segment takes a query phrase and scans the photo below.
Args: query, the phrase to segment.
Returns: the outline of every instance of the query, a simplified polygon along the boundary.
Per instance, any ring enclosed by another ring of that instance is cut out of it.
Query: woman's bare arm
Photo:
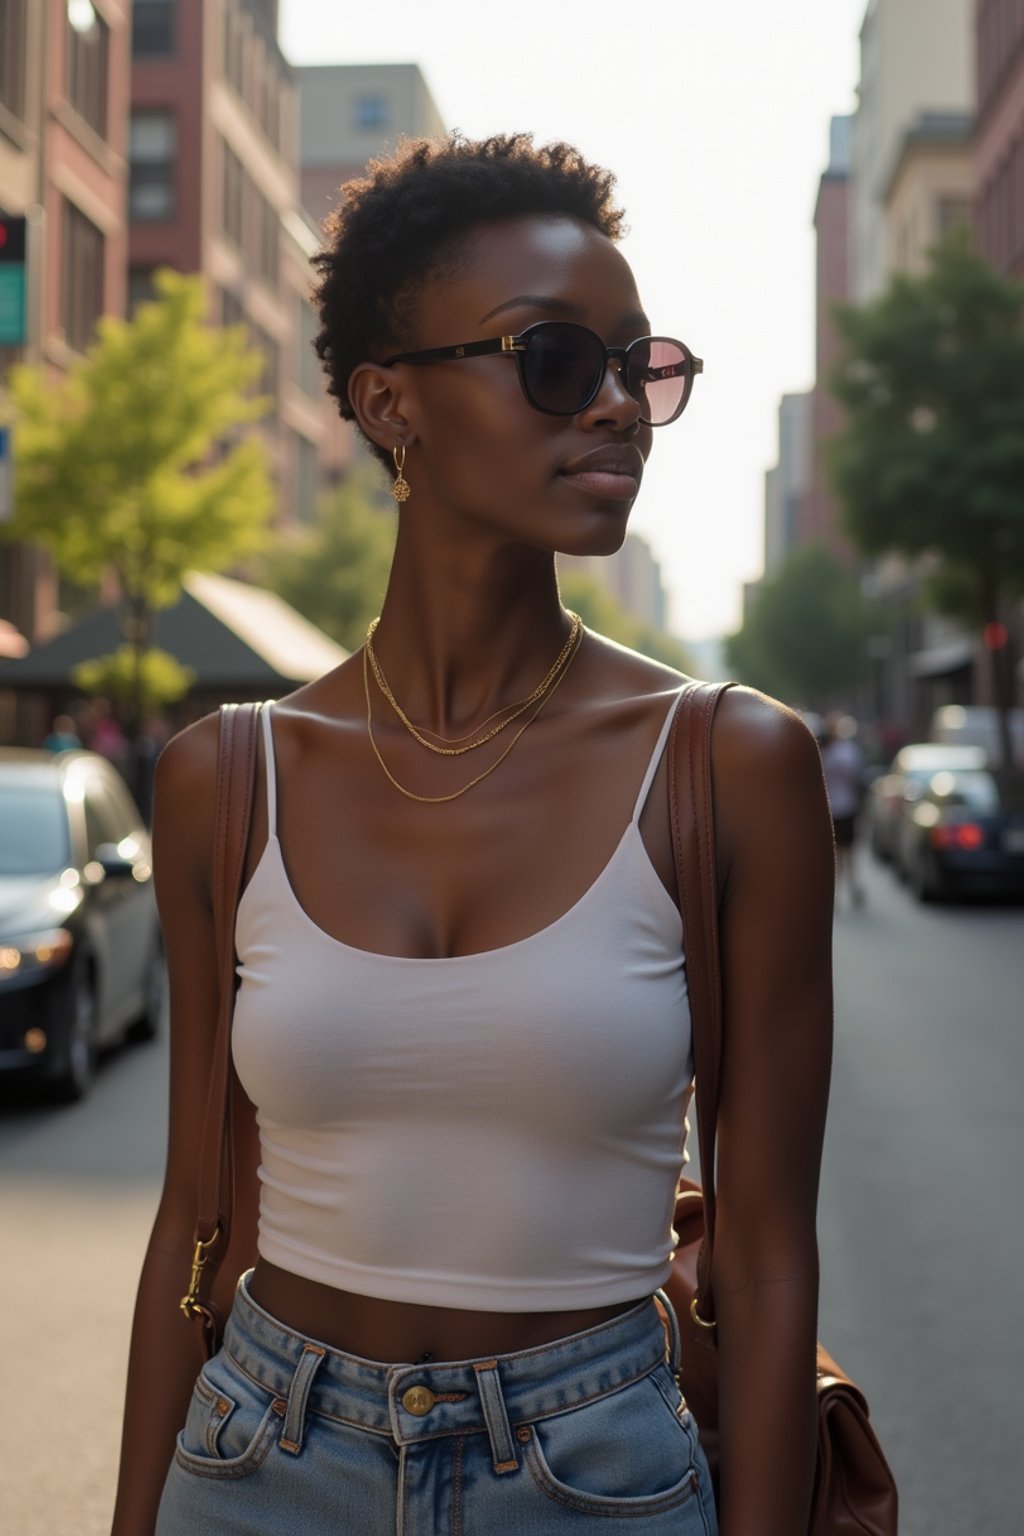
[[[817,745],[797,716],[748,689],[734,689],[723,697],[714,729],[713,760],[717,841],[722,868],[723,1070],[718,1128],[718,1204],[713,1276],[720,1363],[721,1536],[791,1536],[807,1529],[815,1460],[815,1354],[818,1278],[816,1205],[831,1059],[831,936],[834,882],[834,849]]]
[[[168,966],[171,1021],[170,1113],[167,1165],[163,1190],[141,1277],[132,1333],[119,1481],[112,1536],[152,1536],[161,1490],[201,1362],[199,1326],[179,1312],[177,1303],[188,1287],[197,1203],[198,1165],[217,1015],[217,967],[210,896],[216,779],[217,723],[211,716],[171,741],[159,760],[156,774],[153,835],[155,880]],[[254,1258],[256,1141],[254,1112],[235,1082],[234,1089],[234,1128],[236,1152],[236,1204],[231,1243],[218,1275],[216,1298],[226,1316],[237,1275]]]

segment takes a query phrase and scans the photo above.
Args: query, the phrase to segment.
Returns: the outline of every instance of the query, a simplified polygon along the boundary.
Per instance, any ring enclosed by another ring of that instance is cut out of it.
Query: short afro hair
[[[571,146],[562,141],[535,148],[531,134],[498,135],[474,142],[455,132],[443,138],[406,141],[393,156],[372,161],[364,178],[345,183],[343,201],[326,223],[327,246],[312,261],[320,276],[314,291],[321,327],[314,343],[343,418],[354,418],[347,390],[351,373],[360,362],[382,359],[388,352],[409,345],[414,332],[417,300],[429,283],[459,267],[458,241],[472,230],[499,220],[537,214],[567,215],[589,224],[615,242],[624,232],[623,211],[613,203],[614,178],[611,172],[589,163]]]

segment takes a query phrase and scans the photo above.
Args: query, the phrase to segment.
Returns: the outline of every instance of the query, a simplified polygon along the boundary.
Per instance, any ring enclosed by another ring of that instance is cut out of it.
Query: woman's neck
[[[515,547],[431,551],[428,580],[414,550],[404,549],[399,540],[374,645],[375,653],[391,687],[411,718],[443,734],[453,734],[530,691],[545,674],[565,642],[570,626],[559,598],[553,557],[548,553]]]

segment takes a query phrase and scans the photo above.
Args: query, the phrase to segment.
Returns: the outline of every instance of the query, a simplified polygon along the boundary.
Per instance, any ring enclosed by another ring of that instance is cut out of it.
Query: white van
[[[973,706],[947,705],[936,710],[932,718],[929,740],[938,743],[974,745],[984,749],[994,765],[1000,761],[1000,741],[997,711],[991,706]],[[1024,710],[1015,709],[1010,712],[1010,727],[1015,759],[1024,767]]]

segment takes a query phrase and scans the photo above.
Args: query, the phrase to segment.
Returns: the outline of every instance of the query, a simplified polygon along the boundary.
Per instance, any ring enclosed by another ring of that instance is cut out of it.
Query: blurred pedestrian
[[[54,718],[50,730],[41,743],[43,749],[55,753],[80,748],[82,743],[75,729],[74,721],[68,714],[60,714]]]
[[[123,772],[128,754],[128,741],[114,714],[110,701],[103,696],[91,698],[89,706],[90,729],[89,748],[104,757]]]
[[[715,1536],[716,1512],[707,1460],[673,1375],[654,1293],[669,1278],[693,1055],[673,842],[665,745],[685,677],[590,631],[560,603],[555,555],[609,556],[621,547],[655,433],[680,417],[702,365],[683,343],[653,332],[623,254],[612,177],[565,144],[536,149],[526,134],[473,143],[455,136],[408,144],[350,184],[318,257],[319,349],[334,397],[393,476],[399,532],[383,608],[359,651],[326,676],[263,709],[256,796],[236,939],[234,1222],[216,1283],[228,1319],[225,1345],[198,1375],[199,1348],[176,1314],[190,1278],[198,1171],[219,990],[211,917],[218,722],[210,716],[168,742],[156,773],[155,870],[170,973],[172,1074],[168,1167],[135,1314],[115,1536],[436,1532],[608,1535],[628,1529]],[[830,1059],[832,840],[816,743],[790,710],[739,687],[723,695],[711,743],[717,849],[728,898],[722,905],[723,1087],[714,1272],[723,1433],[720,1477],[728,1531],[788,1536],[807,1529],[815,1468],[816,1200]]]
[[[826,787],[833,823],[836,853],[836,876],[837,892],[847,887],[853,906],[861,906],[866,898],[858,875],[857,860],[857,844],[859,817],[863,801],[865,759],[856,737],[857,723],[851,716],[832,711],[825,719],[821,755]]]

